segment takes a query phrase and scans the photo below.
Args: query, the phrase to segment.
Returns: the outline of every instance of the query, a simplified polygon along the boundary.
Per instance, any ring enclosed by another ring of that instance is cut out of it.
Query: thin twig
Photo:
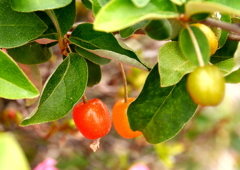
[[[228,40],[235,41],[240,41],[240,35],[236,34],[229,34],[228,36]]]
[[[128,100],[128,95],[127,82],[125,72],[122,64],[120,63],[119,62],[120,71],[122,76],[124,87],[124,100],[126,104]]]
[[[233,24],[225,22],[210,18],[208,18],[205,20],[200,22],[206,25],[217,27],[218,27],[227,31],[232,32],[239,34],[240,34],[240,25],[238,24]]]

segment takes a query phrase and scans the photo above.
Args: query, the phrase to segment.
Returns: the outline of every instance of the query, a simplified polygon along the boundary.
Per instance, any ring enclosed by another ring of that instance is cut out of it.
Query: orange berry
[[[132,138],[134,138],[141,135],[142,133],[139,131],[135,131],[131,130],[128,119],[127,114],[127,110],[129,106],[135,99],[136,98],[128,98],[128,100],[126,103],[124,99],[122,99],[116,102],[113,108],[112,113],[112,117],[114,126],[117,132],[121,137],[129,139]]]

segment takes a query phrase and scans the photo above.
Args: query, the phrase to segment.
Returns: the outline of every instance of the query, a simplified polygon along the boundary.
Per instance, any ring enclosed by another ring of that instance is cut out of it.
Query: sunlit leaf
[[[173,85],[177,83],[181,80],[184,75],[194,70],[196,67],[188,58],[183,55],[179,46],[178,42],[168,42],[160,48],[158,57],[159,65],[159,73],[161,76],[161,86],[164,87]]]
[[[38,96],[39,94],[38,90],[37,90],[18,66],[9,56],[0,50],[0,88],[0,97],[10,99],[17,99],[30,98],[34,98]]]
[[[130,0],[112,0],[102,8],[101,9],[98,13],[94,22],[94,29],[102,31],[111,32],[121,30],[137,23],[144,20],[149,19],[154,19],[173,18],[178,16],[179,15],[176,11],[176,7],[168,0],[158,0],[150,1],[147,5],[142,8],[139,8],[134,5]]]
[[[1,149],[0,156],[0,169],[5,170],[14,170],[18,169],[25,170],[30,170],[30,165],[29,167],[28,161],[26,157],[24,152],[19,144],[12,134],[8,133],[5,133],[1,132],[0,135],[0,151]],[[13,155],[14,157],[14,164],[13,161]]]
[[[33,0],[35,1],[29,0],[11,0],[12,8],[17,11],[24,12],[29,12],[43,10],[47,10],[57,8],[63,7],[69,4],[72,0]]]
[[[210,13],[219,12],[223,14],[235,14],[240,15],[240,6],[239,2],[235,0],[231,1],[223,0],[208,0],[206,1],[188,1],[185,6],[186,14],[188,16],[190,16],[197,13],[205,13],[203,12]]]

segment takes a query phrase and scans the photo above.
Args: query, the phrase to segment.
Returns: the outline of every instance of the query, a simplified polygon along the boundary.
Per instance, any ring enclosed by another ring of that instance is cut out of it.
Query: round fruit
[[[135,131],[131,130],[128,119],[127,114],[127,110],[129,106],[135,99],[136,98],[128,98],[128,100],[126,103],[124,99],[122,99],[116,102],[113,108],[112,113],[112,117],[114,126],[117,132],[121,137],[130,139],[141,135],[142,133],[139,131]]]
[[[86,103],[83,102],[79,103],[74,107],[73,112],[73,119],[77,127],[82,134],[84,136],[89,139],[97,139],[102,137],[109,133],[110,130],[112,125],[110,114],[110,113],[107,107],[101,100],[95,98],[90,100]]]
[[[214,106],[219,104],[222,100],[224,96],[225,90],[225,81],[223,76],[221,72],[216,66],[212,65],[205,65],[207,66],[199,67],[192,72],[188,77],[187,82],[187,88],[190,95],[194,102],[200,105],[205,106]]]
[[[196,26],[197,27],[205,34],[210,46],[210,56],[211,56],[217,51],[218,47],[218,41],[217,37],[213,31],[207,26],[203,24],[197,23],[193,24],[192,25],[192,26]]]

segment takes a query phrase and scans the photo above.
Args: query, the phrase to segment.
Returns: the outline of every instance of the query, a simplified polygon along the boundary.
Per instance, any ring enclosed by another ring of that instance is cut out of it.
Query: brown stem
[[[234,34],[229,34],[228,36],[228,40],[235,41],[240,41],[240,35]]]
[[[227,31],[232,32],[239,34],[240,34],[240,25],[238,24],[233,24],[225,22],[210,18],[208,18],[205,20],[200,22],[206,25],[217,27],[218,27]]]
[[[85,94],[83,94],[82,99],[84,103],[87,103],[87,98]]]
[[[120,71],[122,76],[124,87],[124,102],[127,103],[128,99],[128,95],[127,82],[125,72],[122,64],[120,63],[119,62]]]

